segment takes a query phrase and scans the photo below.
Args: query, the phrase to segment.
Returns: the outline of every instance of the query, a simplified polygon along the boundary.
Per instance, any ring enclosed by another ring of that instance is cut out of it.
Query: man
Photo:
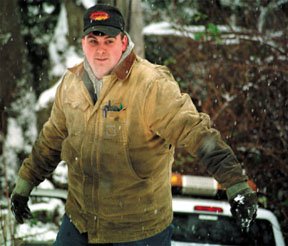
[[[227,190],[228,198],[232,206],[231,211],[243,229],[247,229],[251,221],[255,218],[257,207],[257,197],[247,185],[245,176],[231,149],[223,142],[218,131],[210,127],[210,119],[206,114],[198,113],[189,96],[180,92],[178,85],[165,67],[152,64],[134,54],[133,49],[134,45],[129,36],[124,30],[124,20],[118,9],[105,5],[95,5],[84,13],[84,30],[82,45],[85,57],[84,62],[68,70],[65,74],[58,88],[50,117],[40,133],[31,154],[22,164],[16,186],[12,194],[12,209],[18,222],[22,223],[31,215],[27,204],[31,190],[53,172],[60,160],[64,160],[68,166],[68,196],[66,204],[66,212],[56,240],[55,245],[86,245],[90,243],[116,245],[170,245],[172,215],[170,177],[175,145],[180,145],[186,148],[189,153],[198,158],[207,169]]]

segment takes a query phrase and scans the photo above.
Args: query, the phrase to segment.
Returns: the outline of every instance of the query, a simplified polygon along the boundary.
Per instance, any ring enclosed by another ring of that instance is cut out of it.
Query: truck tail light
[[[194,205],[194,210],[200,212],[208,212],[219,213],[223,213],[223,208],[219,207],[210,206],[206,206],[196,205],[195,207]]]

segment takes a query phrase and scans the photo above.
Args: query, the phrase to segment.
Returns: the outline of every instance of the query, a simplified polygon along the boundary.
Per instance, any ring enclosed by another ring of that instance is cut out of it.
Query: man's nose
[[[100,55],[106,54],[105,53],[106,51],[103,45],[99,45],[97,48],[96,53]]]

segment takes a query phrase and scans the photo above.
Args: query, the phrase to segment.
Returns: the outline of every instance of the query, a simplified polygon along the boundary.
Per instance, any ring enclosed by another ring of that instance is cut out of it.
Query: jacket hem
[[[88,243],[125,243],[137,241],[147,239],[154,236],[163,231],[172,223],[172,216],[167,221],[158,228],[154,230],[144,231],[146,230],[144,230],[139,233],[131,232],[127,232],[127,235],[122,232],[117,232],[119,233],[118,235],[113,232],[110,234],[97,239],[93,238],[93,235],[89,235],[89,232],[88,235]],[[112,239],[111,235],[112,233],[113,237]]]

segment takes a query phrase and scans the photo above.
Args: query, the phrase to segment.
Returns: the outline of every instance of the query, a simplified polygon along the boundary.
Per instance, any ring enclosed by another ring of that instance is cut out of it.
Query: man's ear
[[[123,53],[126,49],[128,45],[128,39],[127,35],[124,35],[122,39],[122,51]]]

